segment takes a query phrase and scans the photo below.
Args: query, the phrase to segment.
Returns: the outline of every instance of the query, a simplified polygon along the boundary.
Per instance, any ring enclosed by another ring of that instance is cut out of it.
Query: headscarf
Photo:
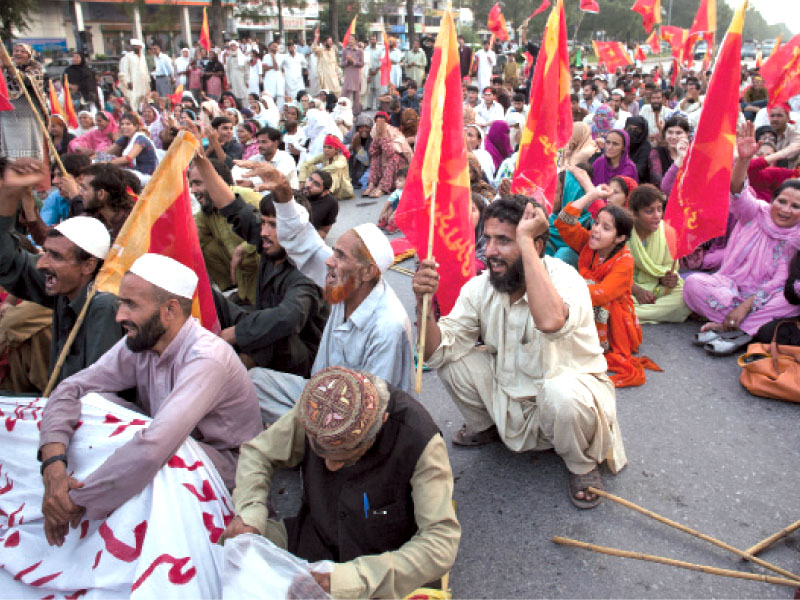
[[[352,109],[352,102],[349,98],[342,96],[337,101],[336,105],[333,110],[333,115],[334,121],[338,122],[341,121],[348,130],[352,128],[354,117]]]
[[[280,111],[272,97],[268,93],[264,92],[261,97],[262,102],[265,107],[264,118],[271,127],[277,128],[280,121]]]
[[[309,141],[309,148],[308,152],[311,157],[321,154],[323,148],[325,136],[330,134],[338,138],[342,137],[341,131],[334,121],[331,114],[321,109],[314,108],[308,110],[308,119],[304,131],[306,137]]]
[[[504,159],[508,157],[513,152],[513,148],[511,147],[509,134],[510,130],[508,123],[504,120],[497,120],[490,123],[489,131],[484,142],[484,147],[492,157],[495,169],[497,169]]]
[[[595,112],[592,119],[591,134],[593,140],[599,136],[603,137],[613,130],[613,124],[615,119],[613,110],[606,104],[602,104]]]
[[[583,162],[588,162],[599,150],[593,139],[592,129],[588,124],[581,122],[575,122],[573,125],[573,132],[569,143],[562,157],[562,166],[576,166]]]
[[[472,193],[478,194],[490,202],[494,199],[496,192],[492,186],[484,180],[484,174],[479,160],[471,151],[468,155],[468,169],[470,181],[470,189]]]
[[[79,124],[77,129],[74,130],[74,134],[79,137],[83,135],[96,128],[97,127],[93,126],[88,129],[84,129],[80,124],[80,119],[81,115],[86,114],[92,118],[92,122],[94,122],[94,116],[90,111],[83,110],[78,113],[78,120]]]
[[[349,160],[350,156],[350,152],[347,148],[338,137],[329,134],[324,137],[324,145],[333,147],[337,149]]]
[[[387,123],[386,128],[387,138],[390,143],[393,150],[397,153],[405,157],[409,164],[414,156],[406,138],[399,129]],[[371,136],[373,140],[377,138],[377,122],[371,130]]]
[[[615,176],[626,175],[638,181],[638,172],[636,166],[629,157],[628,150],[630,143],[628,133],[618,128],[611,131],[620,135],[623,139],[623,149],[617,167],[612,167],[604,154],[593,163],[593,175],[592,180],[595,185],[607,183]]]
[[[107,111],[101,111],[108,122],[105,128],[101,130],[98,126],[81,136],[72,141],[69,146],[71,152],[81,148],[94,150],[96,152],[101,152],[110,147],[117,132],[118,128],[117,123],[112,114]]]
[[[209,99],[201,103],[200,119],[204,124],[210,126],[212,120],[223,115],[223,113],[218,104],[215,100]]]
[[[628,190],[626,195],[624,207],[627,208],[629,207],[629,200],[632,193],[639,185],[635,180],[627,176],[618,176],[611,179],[620,179],[624,182],[625,186]]]
[[[629,152],[630,157],[636,166],[639,181],[649,181],[649,158],[652,147],[648,140],[649,128],[647,121],[642,116],[632,116],[627,119],[625,127],[627,133],[629,126],[638,126],[640,130],[634,136],[629,132],[630,143]]]

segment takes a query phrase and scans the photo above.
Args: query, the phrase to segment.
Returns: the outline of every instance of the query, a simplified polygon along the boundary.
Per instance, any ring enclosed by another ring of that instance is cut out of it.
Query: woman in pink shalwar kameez
[[[687,277],[683,290],[685,303],[694,311],[710,320],[714,325],[706,326],[698,338],[711,354],[730,354],[748,342],[761,326],[776,319],[800,315],[800,306],[790,305],[783,294],[789,264],[800,247],[800,179],[789,180],[778,188],[769,204],[759,200],[751,189],[745,186],[748,164],[758,148],[752,133],[752,123],[737,137],[738,155],[732,173],[730,209],[737,222],[730,236],[719,271],[713,274],[697,273]]]

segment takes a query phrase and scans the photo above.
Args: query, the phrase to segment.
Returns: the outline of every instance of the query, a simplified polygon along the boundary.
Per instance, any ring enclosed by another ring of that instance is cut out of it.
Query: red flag
[[[570,97],[569,51],[567,45],[567,34],[563,0],[558,0],[548,18],[531,85],[531,106],[521,138],[517,165],[512,181],[512,192],[535,197],[545,208],[548,213],[552,212],[555,198],[557,149],[565,146],[571,137],[573,124]]]
[[[707,43],[707,48],[709,51],[713,43],[714,37],[717,26],[717,19],[716,0],[701,0],[693,23],[689,30],[685,43],[684,58],[689,59],[693,58],[692,51],[694,47],[700,39],[705,39]]]
[[[343,38],[342,43],[344,48],[348,47],[349,42],[351,35],[355,34],[356,23],[358,15],[357,13],[352,20]]]
[[[395,218],[396,222],[421,257],[427,257],[432,194],[435,187],[433,255],[438,263],[441,280],[437,297],[443,314],[449,314],[464,283],[475,275],[474,252],[474,227],[471,220],[471,201],[466,149],[463,135],[462,100],[460,65],[455,27],[449,8],[444,11],[424,92],[414,154]]]
[[[775,50],[764,64],[761,70],[769,95],[770,106],[785,101],[790,97],[799,92],[795,91],[787,96],[786,94],[793,91],[794,87],[800,83],[796,75],[795,62],[796,51],[800,48],[800,33],[776,50]]]
[[[599,13],[599,6],[596,0],[580,0],[580,10],[591,13]]]
[[[211,43],[209,27],[206,9],[204,6],[203,11],[203,18],[199,40],[199,44],[207,50],[205,51],[210,51],[211,47]]]
[[[65,73],[64,78],[64,114],[68,126],[74,129],[78,128],[79,124],[75,110],[74,104],[71,97],[71,92],[69,86],[68,76]]]
[[[771,107],[781,103],[785,103],[792,97],[800,93],[800,47],[796,47],[792,49],[792,55],[782,72],[781,76],[767,85],[769,96],[769,106]]]
[[[661,0],[637,0],[631,10],[638,13],[642,16],[642,20],[643,26],[646,32],[650,32],[653,28],[655,24],[661,23]]]
[[[384,48],[384,56],[380,62],[380,86],[388,86],[390,82],[391,61],[390,56],[389,40],[382,23],[381,26],[382,37]]]
[[[646,40],[646,43],[650,46],[652,54],[661,54],[661,49],[658,31],[654,30]]]
[[[98,290],[118,294],[121,279],[136,259],[144,253],[150,252],[169,256],[194,270],[199,279],[193,302],[192,315],[200,319],[203,326],[215,333],[219,333],[220,325],[216,314],[209,280],[192,214],[188,185],[185,173],[189,163],[201,144],[187,132],[181,132],[172,144],[143,191],[113,244],[108,256],[95,280]]]
[[[66,118],[64,115],[64,111],[53,84],[52,79],[49,82],[49,99],[51,112],[49,113],[52,115],[59,115],[66,123]]]
[[[672,259],[678,259],[689,254],[698,246],[709,239],[722,235],[727,225],[730,183],[739,109],[739,90],[742,32],[747,4],[746,0],[735,13],[719,54],[717,64],[709,84],[706,98],[707,106],[713,106],[715,110],[702,112],[695,137],[672,190],[664,218]]]
[[[660,38],[670,44],[672,56],[682,64],[683,61],[686,39],[688,35],[688,30],[673,26],[662,26],[660,29]]]
[[[501,41],[505,41],[509,39],[506,22],[501,10],[499,4],[495,4],[490,11],[488,17],[488,29],[493,34]]]
[[[623,67],[634,63],[624,46],[622,42],[611,41],[607,42],[599,41],[592,41],[594,49],[599,62],[604,63],[609,71],[615,71],[617,67]]]
[[[637,43],[636,48],[636,49],[634,53],[634,59],[638,61],[644,62],[646,59],[646,55],[644,51],[641,46]]]
[[[8,94],[7,86],[4,75],[2,69],[0,69],[0,111],[6,111],[13,110],[13,106],[10,101]]]
[[[543,12],[550,7],[550,0],[542,0],[542,2],[540,6],[532,13],[528,19],[530,19],[539,14]]]
[[[184,88],[183,84],[181,84],[175,89],[174,93],[169,95],[169,98],[173,107],[181,104],[183,96]]]

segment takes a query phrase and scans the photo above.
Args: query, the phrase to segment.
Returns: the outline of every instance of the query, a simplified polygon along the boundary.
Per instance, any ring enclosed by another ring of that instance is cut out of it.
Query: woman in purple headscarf
[[[510,142],[510,128],[508,124],[505,120],[496,120],[491,123],[484,145],[485,148],[492,157],[496,171],[505,159],[513,153],[513,149]]]
[[[628,176],[638,183],[638,172],[636,166],[628,156],[629,140],[628,133],[620,129],[614,129],[606,137],[603,155],[593,163],[593,172],[592,181],[595,185],[608,184],[613,177]]]

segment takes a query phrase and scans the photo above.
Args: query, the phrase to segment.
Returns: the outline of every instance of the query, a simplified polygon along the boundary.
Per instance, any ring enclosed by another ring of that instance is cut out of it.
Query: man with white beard
[[[247,98],[248,90],[248,83],[250,67],[248,57],[241,52],[238,42],[232,40],[229,45],[229,49],[225,61],[225,72],[230,88],[230,90],[240,103],[244,103]]]
[[[125,53],[120,60],[119,71],[119,86],[131,107],[137,112],[140,108],[142,102],[150,91],[150,75],[147,65],[146,58],[143,52],[143,41],[136,39],[130,39],[131,51]]]

